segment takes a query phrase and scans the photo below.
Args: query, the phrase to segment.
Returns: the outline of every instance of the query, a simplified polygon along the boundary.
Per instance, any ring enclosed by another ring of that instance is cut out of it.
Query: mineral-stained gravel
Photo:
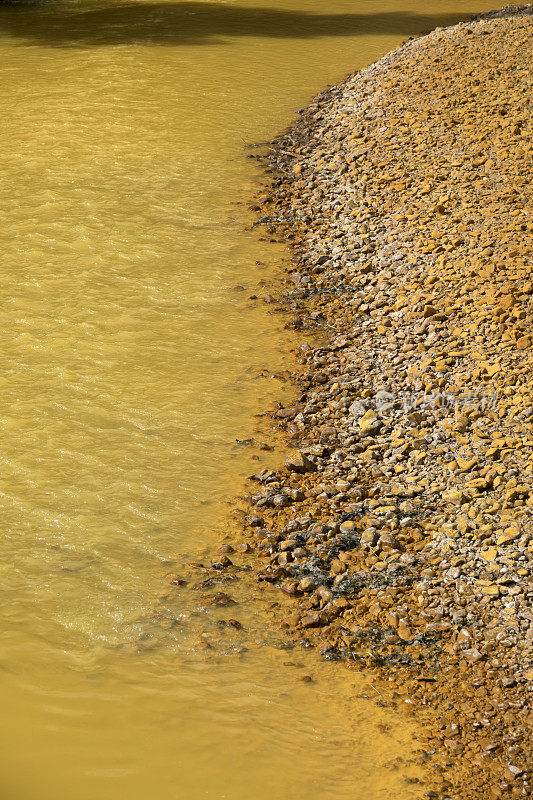
[[[528,705],[533,677],[531,599],[533,432],[533,358],[530,188],[531,144],[528,140],[532,6],[513,6],[410,41],[375,64],[320,95],[272,146],[272,180],[258,198],[257,209],[267,229],[291,243],[292,261],[280,303],[291,315],[291,326],[322,335],[299,347],[299,395],[291,406],[273,412],[293,448],[284,468],[254,476],[246,525],[259,579],[274,583],[294,599],[294,612],[281,624],[299,639],[316,644],[325,658],[343,658],[379,671],[393,698],[426,724],[425,746],[435,779],[426,797],[472,798],[531,797],[533,781]]]

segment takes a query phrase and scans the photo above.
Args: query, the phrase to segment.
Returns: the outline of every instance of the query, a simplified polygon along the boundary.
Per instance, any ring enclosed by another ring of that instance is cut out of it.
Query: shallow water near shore
[[[318,90],[377,58],[409,36],[490,8],[490,3],[359,2],[308,3],[116,2],[101,1],[0,8],[1,108],[0,274],[2,278],[0,408],[2,475],[0,697],[3,711],[0,762],[2,800],[188,798],[213,800],[418,797],[421,789],[405,780],[419,774],[411,764],[413,728],[374,704],[380,697],[367,678],[295,648],[270,623],[268,605],[280,599],[267,588],[251,588],[245,575],[229,591],[238,603],[229,609],[210,606],[208,592],[170,586],[172,576],[192,577],[194,562],[207,561],[224,541],[228,499],[242,492],[245,476],[282,458],[282,449],[262,450],[269,426],[253,418],[288,391],[273,375],[283,370],[292,340],[268,305],[249,300],[250,294],[265,294],[258,281],[272,277],[284,249],[243,228],[251,220],[238,202],[248,200],[260,178],[249,145],[270,140]],[[223,625],[229,617],[239,620],[244,631]],[[248,447],[236,441],[256,438]]]

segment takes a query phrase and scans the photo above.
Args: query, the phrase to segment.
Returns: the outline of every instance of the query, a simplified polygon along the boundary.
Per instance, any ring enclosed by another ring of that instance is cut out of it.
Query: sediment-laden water
[[[308,3],[118,2],[101,1],[0,8],[0,186],[0,272],[3,296],[0,311],[1,603],[0,696],[3,713],[0,784],[4,800],[185,798],[214,800],[415,797],[420,789],[408,783],[411,730],[374,705],[376,694],[365,679],[286,648],[280,633],[267,634],[269,590],[252,593],[241,580],[231,612],[211,606],[202,592],[178,591],[168,580],[209,555],[223,540],[227,498],[241,492],[245,475],[281,457],[258,447],[269,433],[253,418],[285,390],[272,375],[283,369],[289,341],[277,316],[247,298],[262,291],[257,282],[272,277],[282,249],[243,230],[248,218],[237,203],[248,198],[258,177],[248,145],[267,140],[289,122],[291,112],[328,83],[380,56],[409,35],[459,20],[459,15],[489,8],[491,3],[354,2]],[[230,616],[240,621],[245,631],[220,626]],[[259,442],[246,447],[236,441],[252,437]],[[298,680],[311,673],[313,684]]]

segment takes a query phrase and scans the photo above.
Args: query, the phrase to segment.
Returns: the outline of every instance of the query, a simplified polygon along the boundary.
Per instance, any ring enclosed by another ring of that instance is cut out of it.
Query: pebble
[[[318,96],[287,132],[274,142],[270,160],[272,179],[256,200],[271,229],[291,243],[291,257],[284,294],[275,302],[299,320],[297,329],[304,332],[294,376],[300,392],[291,405],[272,414],[292,446],[284,466],[264,477],[245,522],[250,550],[262,562],[257,577],[287,590],[294,610],[281,625],[324,655],[379,673],[382,696],[414,709],[431,743],[434,784],[426,795],[471,800],[532,796],[532,755],[526,715],[533,678],[532,558],[533,554],[533,286],[530,262],[533,226],[531,218],[528,60],[531,52],[531,6],[511,6],[414,40]]]

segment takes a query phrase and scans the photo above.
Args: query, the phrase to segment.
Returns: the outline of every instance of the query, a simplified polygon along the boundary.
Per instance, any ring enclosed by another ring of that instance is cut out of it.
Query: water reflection
[[[96,0],[92,3],[64,3],[51,9],[47,6],[32,11],[31,15],[4,12],[0,17],[0,29],[12,36],[22,37],[43,45],[58,47],[98,46],[134,43],[140,45],[193,45],[220,44],[230,38],[243,36],[284,38],[349,37],[372,34],[409,35],[436,27],[454,24],[465,17],[467,9],[462,13],[415,13],[402,10],[372,13],[308,13],[304,11],[203,2],[110,2],[106,0]]]

